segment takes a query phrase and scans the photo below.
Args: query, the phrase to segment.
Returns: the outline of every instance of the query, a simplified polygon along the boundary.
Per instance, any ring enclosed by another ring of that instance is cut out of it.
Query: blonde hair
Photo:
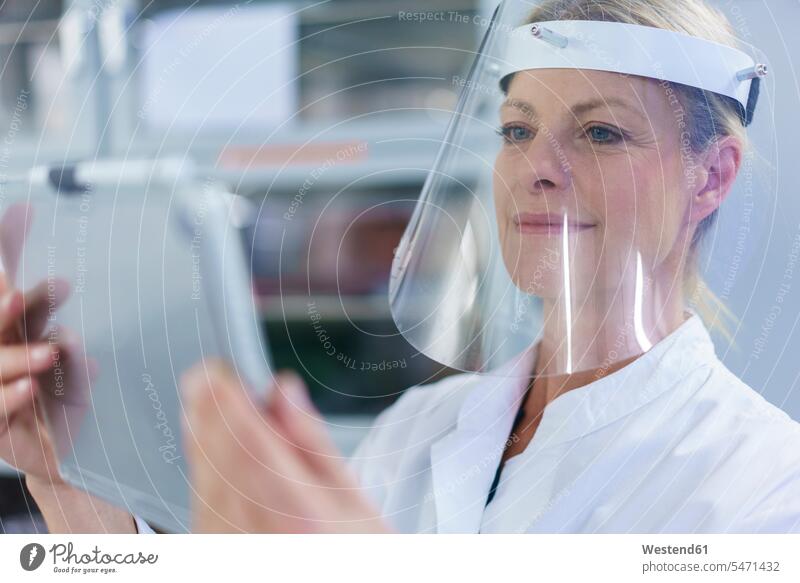
[[[702,0],[551,0],[534,9],[528,16],[528,22],[552,20],[588,20],[617,22],[642,25],[679,32],[735,47],[739,43],[733,28],[725,16]],[[736,100],[689,86],[670,83],[685,110],[691,146],[695,153],[703,152],[708,146],[724,136],[733,136],[739,139],[745,148],[749,144],[742,120],[742,108]],[[698,224],[687,257],[684,278],[684,293],[692,306],[708,326],[718,330],[727,340],[732,341],[732,335],[728,322],[736,325],[737,319],[724,302],[713,293],[699,275],[697,265],[699,244],[717,216],[716,210]]]

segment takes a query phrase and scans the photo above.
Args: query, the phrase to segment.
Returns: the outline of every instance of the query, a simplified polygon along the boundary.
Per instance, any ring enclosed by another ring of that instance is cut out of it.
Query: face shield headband
[[[759,63],[739,49],[685,34],[652,27],[615,22],[567,20],[538,22],[514,28],[510,34],[505,58],[495,63],[502,87],[506,86],[510,75],[525,70],[560,68],[604,71],[652,78],[693,87],[735,99],[739,105],[742,122],[746,126],[751,123],[759,92],[760,80],[767,75],[767,65]]]

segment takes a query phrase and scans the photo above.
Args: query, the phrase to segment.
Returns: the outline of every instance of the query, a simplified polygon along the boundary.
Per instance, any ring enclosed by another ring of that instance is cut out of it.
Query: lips
[[[584,231],[596,226],[596,224],[576,220],[562,214],[550,213],[533,213],[523,212],[514,216],[513,221],[519,233],[530,234],[561,235],[566,227],[568,233]]]

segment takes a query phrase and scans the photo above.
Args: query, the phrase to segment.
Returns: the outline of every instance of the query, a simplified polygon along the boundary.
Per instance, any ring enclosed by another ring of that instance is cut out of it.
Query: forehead
[[[663,114],[669,110],[669,103],[666,90],[657,80],[603,71],[571,69],[539,69],[521,71],[515,74],[509,86],[507,104],[525,102],[542,115],[546,111],[561,109],[568,110],[574,105],[587,102],[598,102],[606,108],[622,111],[627,109],[632,113],[645,117]]]

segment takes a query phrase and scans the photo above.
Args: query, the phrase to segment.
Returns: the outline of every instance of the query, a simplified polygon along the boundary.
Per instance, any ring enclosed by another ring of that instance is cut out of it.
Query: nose
[[[524,158],[520,165],[521,181],[528,193],[539,194],[556,193],[566,191],[571,185],[571,172],[565,151],[554,135],[544,130],[540,130],[527,146]]]

